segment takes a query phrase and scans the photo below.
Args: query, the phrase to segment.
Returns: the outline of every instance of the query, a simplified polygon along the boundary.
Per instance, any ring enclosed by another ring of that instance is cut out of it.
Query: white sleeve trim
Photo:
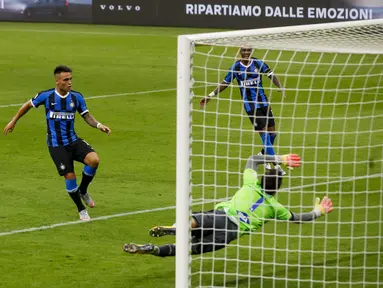
[[[89,112],[89,110],[86,110],[84,111],[80,114],[81,116],[84,115],[84,114]]]
[[[228,83],[226,84],[230,84],[230,82],[229,82],[224,79],[223,82]]]
[[[36,108],[36,107],[33,102],[32,99],[30,101],[33,107]]]
[[[273,75],[274,74],[273,71],[271,71],[266,75],[269,77]]]

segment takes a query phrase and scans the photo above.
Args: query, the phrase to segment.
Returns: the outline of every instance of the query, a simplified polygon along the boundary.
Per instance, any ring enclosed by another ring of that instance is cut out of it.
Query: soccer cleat
[[[90,217],[86,209],[83,210],[79,212],[80,220],[85,221],[89,221],[90,219]]]
[[[176,235],[176,228],[173,226],[155,226],[149,230],[149,235],[153,237],[161,237],[167,235]]]
[[[151,244],[144,244],[142,245],[138,244],[130,243],[128,244],[124,244],[123,249],[125,252],[133,254],[156,254],[156,247],[158,250],[158,247]]]
[[[274,168],[278,171],[278,173],[282,175],[283,176],[287,175],[286,174],[286,173],[282,168],[280,165],[276,165]]]
[[[90,196],[89,193],[85,193],[87,194],[81,194],[80,193],[81,197],[85,203],[85,204],[91,208],[92,208],[96,205],[95,204],[93,200]]]

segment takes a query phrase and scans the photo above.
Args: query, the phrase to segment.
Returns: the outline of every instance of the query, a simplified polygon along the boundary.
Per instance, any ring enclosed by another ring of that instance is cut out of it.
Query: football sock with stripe
[[[274,134],[269,134],[271,144],[274,145],[275,139],[277,135],[276,133],[272,133]],[[265,155],[265,151],[264,146],[261,151],[262,155]]]
[[[77,183],[76,182],[76,178],[74,179],[67,179],[65,180],[66,184],[66,189],[73,201],[76,205],[78,209],[79,212],[85,209],[85,207],[82,202],[81,199],[78,189]]]
[[[89,185],[93,179],[96,173],[97,168],[96,168],[89,166],[86,165],[83,170],[82,175],[82,180],[80,184],[79,189],[81,194],[86,194]]]

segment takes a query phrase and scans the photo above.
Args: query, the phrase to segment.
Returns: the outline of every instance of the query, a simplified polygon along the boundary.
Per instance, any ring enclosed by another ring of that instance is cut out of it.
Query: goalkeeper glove
[[[286,166],[291,167],[300,167],[300,156],[297,154],[286,154],[281,156],[281,163]]]
[[[326,196],[322,199],[322,201],[317,197],[315,201],[315,204],[313,212],[314,212],[317,217],[319,217],[323,215],[323,214],[327,214],[333,211],[333,207],[332,200]]]

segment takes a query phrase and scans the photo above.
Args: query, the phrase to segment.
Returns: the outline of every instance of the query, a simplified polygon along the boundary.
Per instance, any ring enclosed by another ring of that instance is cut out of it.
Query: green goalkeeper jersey
[[[266,223],[270,219],[289,220],[291,216],[290,212],[277,201],[274,197],[263,192],[262,188],[258,180],[257,172],[252,169],[246,169],[243,174],[243,185],[241,189],[237,191],[230,201],[218,203],[215,207],[216,210],[225,210],[227,215],[230,217],[234,217],[240,225],[240,231],[255,231]]]

